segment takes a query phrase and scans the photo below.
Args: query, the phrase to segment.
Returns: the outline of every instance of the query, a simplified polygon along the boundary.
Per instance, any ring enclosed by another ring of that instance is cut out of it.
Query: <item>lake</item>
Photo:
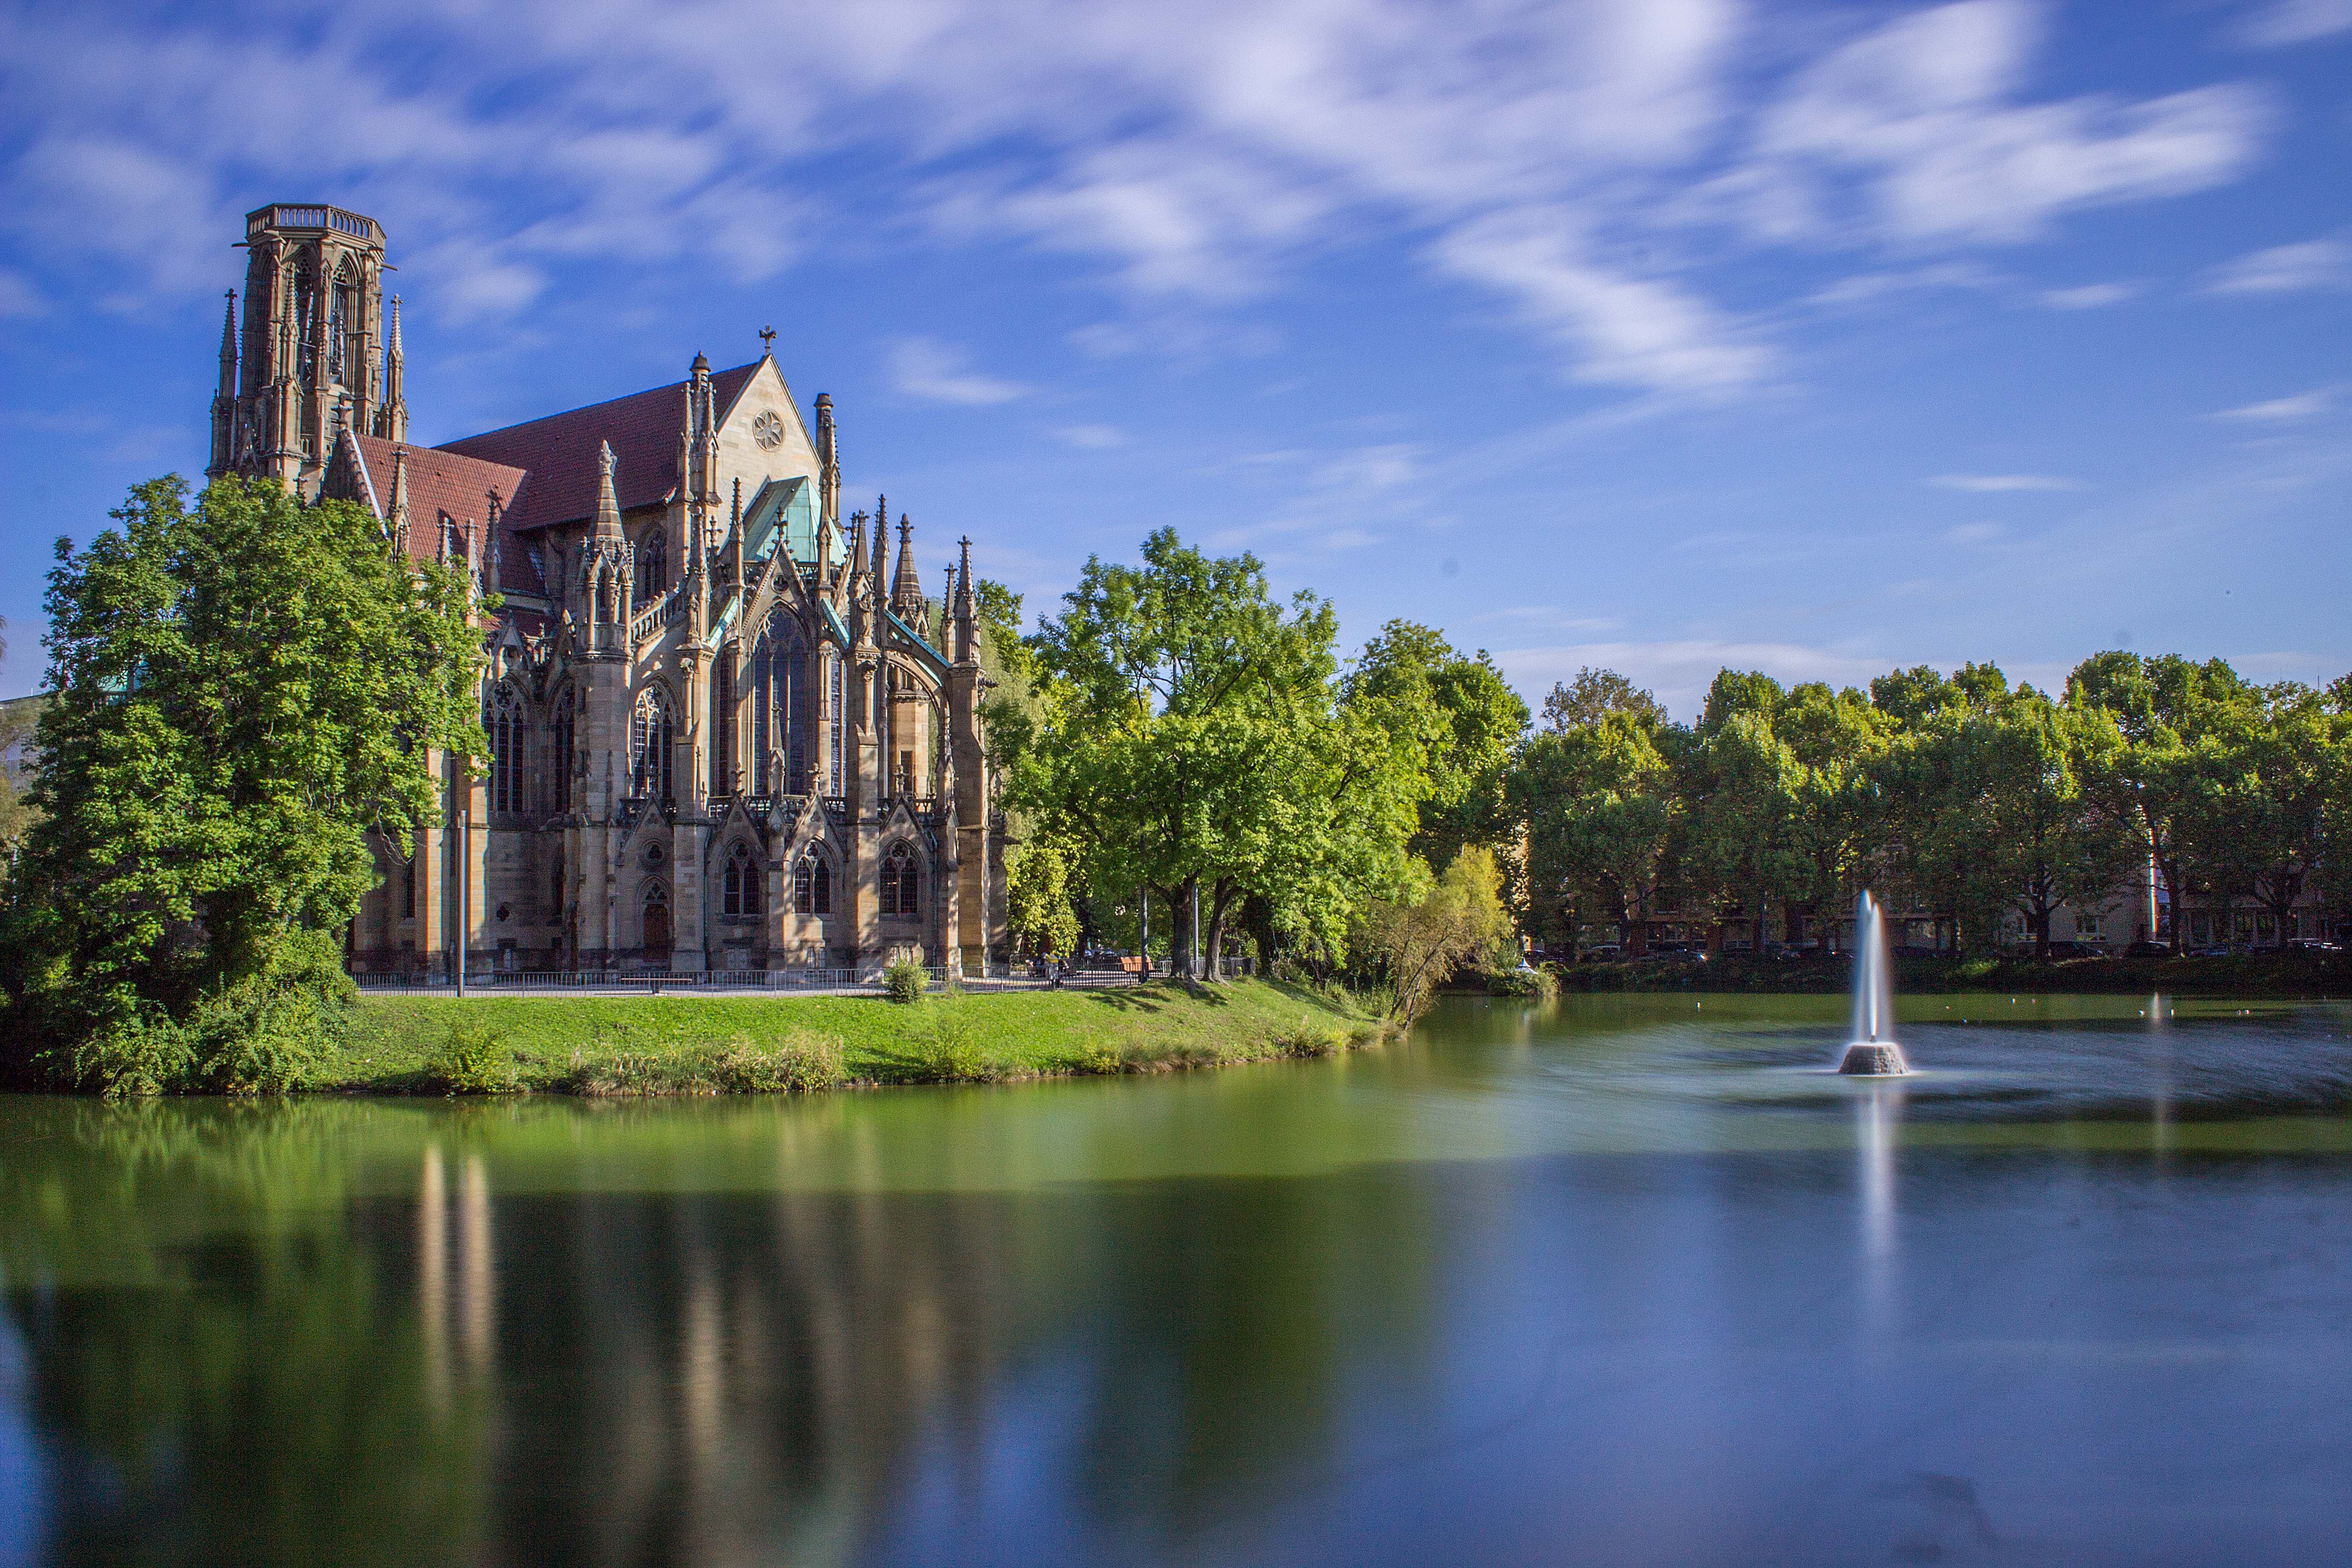
[[[1900,1036],[1918,1073],[1893,1081],[1827,1074],[1844,1033],[1839,998],[1572,997],[1555,1006],[1450,1000],[1407,1042],[1339,1058],[1162,1076],[767,1100],[158,1103],[0,1097],[0,1563],[661,1564],[2326,1563],[2352,1557],[2352,1015],[2344,1005],[1996,996],[1907,998]]]

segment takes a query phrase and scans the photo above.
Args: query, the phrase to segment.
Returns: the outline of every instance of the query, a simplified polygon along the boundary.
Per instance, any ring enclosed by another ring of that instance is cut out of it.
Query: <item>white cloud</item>
[[[2214,418],[2255,423],[2293,423],[2315,418],[2329,411],[2334,402],[2335,388],[2320,388],[2305,393],[2252,404],[2215,413]]]
[[[1524,317],[1570,350],[1579,379],[1690,393],[1723,393],[1756,381],[1769,366],[1769,353],[1717,308],[1667,281],[1632,277],[1596,263],[1582,254],[1567,215],[1517,214],[1469,225],[1440,239],[1433,251],[1444,271],[1492,286],[1516,297]]]
[[[2082,481],[2066,477],[2027,473],[1984,475],[1951,474],[1937,476],[1926,481],[1934,487],[1970,493],[1992,493],[2079,490],[2085,488]]]
[[[2125,302],[2138,296],[2142,290],[2137,284],[2118,282],[2103,282],[2066,288],[2045,289],[2039,296],[2040,302],[2053,309],[2070,310],[2088,310],[2104,308]]]
[[[1846,45],[1806,70],[1766,117],[1757,153],[1788,183],[1819,188],[1850,177],[1851,221],[1865,232],[1910,244],[2003,243],[2035,237],[2063,212],[2081,207],[2186,194],[2235,179],[2251,163],[2271,119],[2264,94],[2245,85],[2217,85],[2134,103],[2093,97],[2043,104],[2016,101],[2041,40],[2039,13],[2021,0],[1966,0],[1902,16]],[[1829,210],[1829,194],[1812,204]]]
[[[1989,544],[2000,538],[2006,531],[2003,526],[1998,522],[1982,521],[1956,526],[1947,531],[1945,537],[1948,542],[1965,546]]]
[[[1748,315],[1658,237],[1705,222],[1768,244],[1952,251],[2039,233],[2072,209],[2207,188],[2246,167],[2266,123],[2262,94],[2226,83],[2148,100],[2030,98],[2040,37],[2021,0],[1980,0],[1909,15],[1826,50],[1779,27],[1768,41],[1743,0],[1629,0],[1449,5],[1417,0],[1202,0],[1192,6],[1106,6],[1090,0],[904,0],[852,7],[816,4],[424,0],[407,12],[299,6],[261,36],[216,8],[0,16],[0,57],[46,62],[0,98],[0,130],[26,152],[0,174],[1,220],[95,246],[116,291],[181,296],[221,283],[220,237],[256,190],[330,194],[387,222],[415,307],[494,318],[531,307],[562,259],[694,263],[741,282],[771,278],[818,247],[835,257],[938,234],[1006,240],[1075,258],[1147,319],[1090,331],[1087,352],[1239,353],[1245,332],[1171,329],[1288,283],[1305,260],[1347,246],[1411,243],[1430,269],[1501,300],[1576,380],[1679,397],[1730,395],[1772,378],[1779,362]],[[962,401],[1001,401],[1015,385],[956,369],[919,379]],[[835,199],[813,170],[855,158],[857,189]]]
[[[1057,439],[1073,447],[1089,450],[1103,450],[1123,446],[1127,439],[1125,432],[1116,426],[1102,424],[1085,424],[1060,427],[1054,432]]]
[[[902,395],[924,401],[974,406],[999,405],[1024,396],[1032,389],[1021,384],[994,377],[970,369],[963,351],[927,337],[896,339],[889,346],[887,356],[893,387]]]
[[[2224,295],[2263,295],[2352,287],[2352,247],[2342,238],[2331,237],[2258,250],[2215,268],[2208,274],[2206,291]]]
[[[2278,47],[2312,41],[2352,29],[2352,0],[2271,0],[2244,21],[2239,32],[2242,41],[2256,47]]]

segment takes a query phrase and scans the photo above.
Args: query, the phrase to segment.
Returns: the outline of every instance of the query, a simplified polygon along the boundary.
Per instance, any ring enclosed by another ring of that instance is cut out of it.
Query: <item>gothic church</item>
[[[409,445],[397,297],[383,310],[384,235],[373,219],[329,205],[271,205],[248,215],[243,320],[232,293],[221,346],[208,474],[274,475],[307,499],[339,498],[367,507],[411,559],[457,563],[499,606],[486,612],[483,716],[492,754],[479,763],[437,756],[446,811],[405,842],[375,845],[382,879],[350,932],[354,971],[447,975],[462,951],[470,970],[732,972],[874,969],[900,957],[974,974],[1003,946],[1003,840],[978,711],[984,689],[968,546],[934,600],[922,592],[903,514],[893,566],[886,502],[842,519],[838,436],[829,396],[815,398],[813,433],[772,356],[718,373],[698,353],[685,381],[430,447]]]

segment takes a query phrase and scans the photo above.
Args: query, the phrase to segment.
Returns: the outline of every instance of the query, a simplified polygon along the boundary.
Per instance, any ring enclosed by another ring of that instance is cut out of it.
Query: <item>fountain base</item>
[[[1837,1069],[1840,1075],[1861,1076],[1893,1076],[1908,1074],[1907,1065],[1898,1047],[1892,1043],[1855,1042],[1848,1046]]]

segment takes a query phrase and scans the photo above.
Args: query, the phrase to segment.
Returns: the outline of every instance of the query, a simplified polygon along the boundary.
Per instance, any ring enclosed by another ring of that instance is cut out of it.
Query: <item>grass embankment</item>
[[[2344,954],[2280,954],[2207,958],[2002,959],[1897,959],[1893,963],[1895,988],[1903,994],[1984,991],[2297,997],[2352,996],[2352,964]],[[1830,993],[1848,989],[1853,973],[1848,957],[1780,962],[1717,957],[1710,960],[1593,963],[1560,966],[1562,989],[1580,992]]]
[[[362,995],[349,1044],[312,1086],[320,1089],[386,1093],[517,1090],[603,1094],[755,1092],[867,1085],[999,1080],[1040,1076],[1142,1072],[1333,1053],[1380,1039],[1387,1030],[1373,1010],[1343,995],[1262,981],[1208,986],[1164,984],[1114,989],[930,994],[910,1006],[868,996],[746,997],[675,995],[599,998],[519,995],[476,998]]]

